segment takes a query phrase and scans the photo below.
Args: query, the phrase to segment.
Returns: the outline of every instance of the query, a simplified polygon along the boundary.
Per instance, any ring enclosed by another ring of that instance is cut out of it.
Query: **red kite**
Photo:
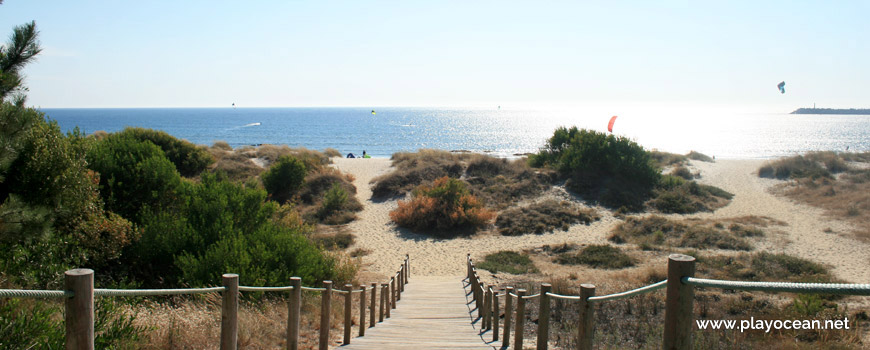
[[[615,121],[617,117],[618,116],[613,116],[610,120],[608,124],[608,131],[612,133],[613,126]]]

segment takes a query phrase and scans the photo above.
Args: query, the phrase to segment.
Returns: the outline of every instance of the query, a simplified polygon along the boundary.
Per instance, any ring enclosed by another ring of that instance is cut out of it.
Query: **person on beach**
[[[363,158],[365,158],[367,153],[366,154],[366,150],[363,150],[362,154],[363,156]]]

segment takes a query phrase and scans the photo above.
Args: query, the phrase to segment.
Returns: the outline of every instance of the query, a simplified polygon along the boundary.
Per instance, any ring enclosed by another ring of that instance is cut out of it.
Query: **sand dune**
[[[363,159],[334,158],[335,167],[356,177],[354,184],[359,188],[358,196],[364,204],[364,210],[358,214],[359,219],[348,225],[348,230],[357,236],[356,246],[372,251],[363,260],[364,269],[371,274],[384,276],[394,272],[405,254],[410,254],[412,275],[443,276],[459,276],[465,273],[465,255],[471,253],[473,258],[479,259],[488,253],[503,250],[529,249],[548,244],[574,243],[583,244],[604,244],[610,229],[621,221],[601,209],[602,219],[590,225],[574,225],[569,230],[537,235],[510,237],[492,234],[476,235],[472,238],[461,238],[446,240],[435,239],[396,227],[389,219],[389,212],[397,207],[397,201],[372,202],[369,182],[374,178],[390,171],[390,160],[381,158]],[[717,186],[736,194],[731,204],[715,212],[688,215],[703,218],[725,218],[749,215],[761,215],[787,222],[789,226],[781,227],[782,233],[767,240],[760,248],[775,252],[784,252],[831,265],[836,276],[847,281],[862,283],[870,282],[870,271],[866,267],[870,261],[870,250],[867,245],[850,238],[836,234],[850,231],[848,224],[826,218],[820,209],[794,203],[787,199],[772,195],[768,191],[777,181],[758,178],[753,172],[764,162],[760,160],[721,160],[716,163],[693,162],[693,167],[702,172],[701,182]],[[829,227],[836,233],[822,232]]]

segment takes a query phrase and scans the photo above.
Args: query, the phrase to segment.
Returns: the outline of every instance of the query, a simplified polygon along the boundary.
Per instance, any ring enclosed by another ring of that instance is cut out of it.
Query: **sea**
[[[55,120],[65,132],[77,128],[88,134],[98,131],[115,132],[127,127],[140,127],[161,130],[196,144],[209,145],[222,140],[235,148],[252,145],[272,144],[321,150],[331,148],[347,153],[361,154],[364,150],[373,157],[390,157],[393,153],[426,149],[479,152],[508,158],[538,151],[558,126],[574,126],[605,132],[612,115],[604,113],[586,113],[568,110],[515,110],[495,108],[388,108],[313,107],[309,108],[123,108],[77,109],[41,108],[48,119]],[[771,113],[694,111],[645,113],[640,111],[617,115],[612,132],[616,135],[628,137],[648,149],[684,154],[692,150],[723,159],[765,159],[823,150],[861,152],[870,150],[870,115],[793,115],[786,113]]]

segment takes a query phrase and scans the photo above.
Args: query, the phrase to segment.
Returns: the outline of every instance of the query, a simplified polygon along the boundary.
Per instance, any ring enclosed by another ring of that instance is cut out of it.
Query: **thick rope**
[[[526,299],[532,299],[536,298],[540,296],[540,293],[537,294],[524,296],[521,298]]]
[[[300,289],[307,291],[325,291],[326,289],[327,288],[322,288],[308,287],[304,287],[304,286]]]
[[[667,287],[667,279],[659,282],[632,290],[627,291],[623,292],[600,296],[596,296],[590,297],[587,300],[591,302],[597,302],[622,299],[642,294],[647,293],[660,289]]]
[[[0,289],[0,297],[13,298],[56,298],[73,297],[75,292],[71,291],[47,290],[18,290]]]
[[[196,294],[201,294],[218,292],[222,292],[227,289],[224,287],[212,287],[210,288],[201,288],[179,289],[149,289],[135,290],[113,289],[94,289],[94,296],[146,296],[169,295]]]
[[[582,298],[579,296],[573,296],[563,295],[547,292],[546,294],[551,297],[556,299],[567,300],[579,300]]]
[[[261,287],[243,286],[239,286],[239,291],[262,292],[272,292],[291,291],[294,289],[293,286],[271,287]]]
[[[823,283],[801,283],[779,282],[756,282],[734,281],[705,279],[689,277],[684,277],[681,282],[691,285],[702,287],[708,287],[726,289],[761,291],[776,292],[787,292],[809,294],[862,295],[866,296],[870,295],[870,284],[845,284]]]

